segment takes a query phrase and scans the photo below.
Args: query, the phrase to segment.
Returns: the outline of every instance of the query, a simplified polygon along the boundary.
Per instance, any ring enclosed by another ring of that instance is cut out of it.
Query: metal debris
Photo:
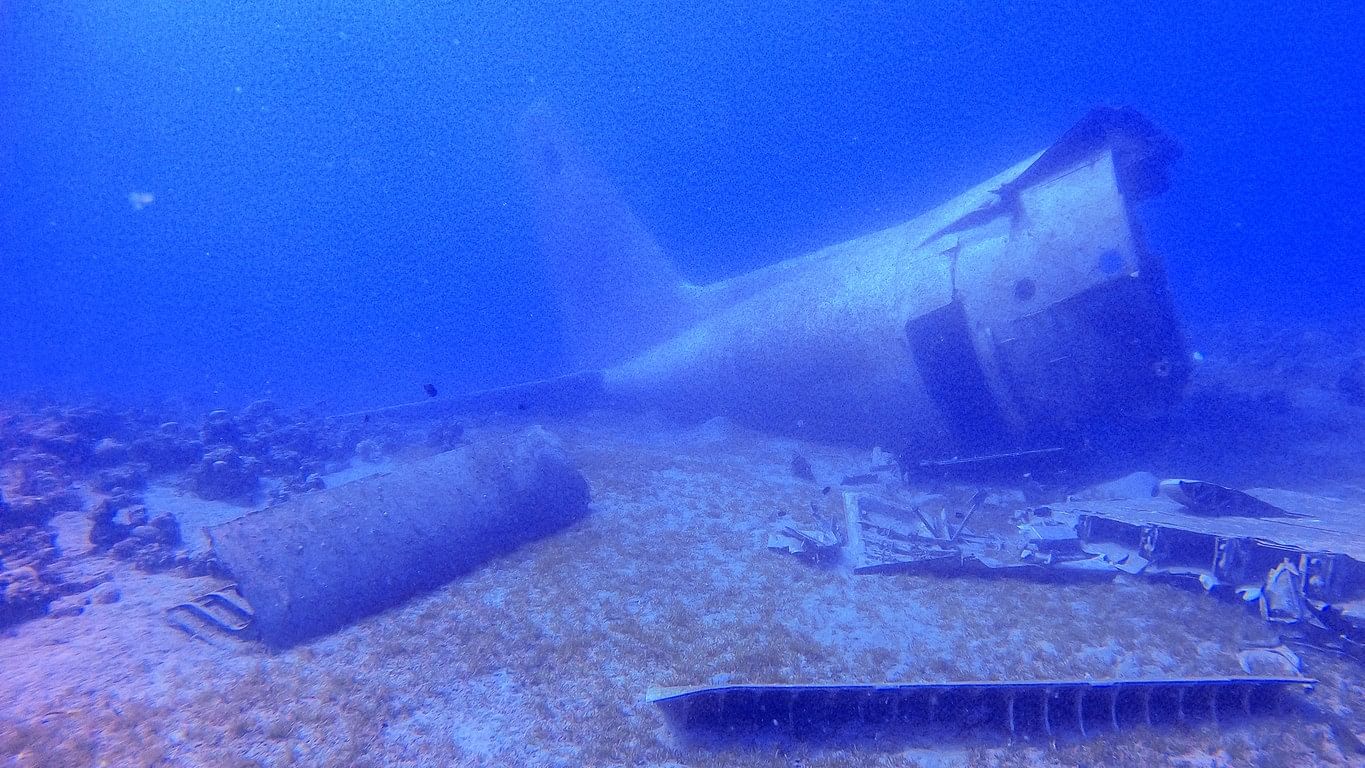
[[[1331,500],[1280,491],[1257,490],[1255,496],[1196,481],[1162,481],[1163,495],[1103,493],[1099,498],[1075,498],[1015,516],[1017,531],[977,533],[967,529],[974,513],[983,507],[988,494],[978,492],[958,524],[950,522],[945,509],[926,509],[925,505],[897,506],[873,492],[844,491],[844,532],[831,535],[842,542],[844,562],[857,573],[910,570],[949,575],[984,573],[1048,578],[1111,577],[1119,573],[1196,580],[1209,592],[1257,603],[1264,619],[1292,628],[1304,640],[1365,659],[1365,531],[1355,511]],[[775,532],[768,545],[796,552],[823,545],[815,535],[794,530]],[[1199,515],[1186,505],[1206,505]],[[1181,504],[1169,497],[1181,495]]]
[[[1336,650],[1365,657],[1365,531],[1355,510],[1332,500],[1284,491],[1259,490],[1243,499],[1225,496],[1221,487],[1185,481],[1164,481],[1162,496],[1146,499],[1073,501],[1052,505],[1058,518],[1074,520],[1085,551],[1102,554],[1125,570],[1157,577],[1197,579],[1209,592],[1257,603],[1264,619],[1291,627],[1312,642],[1323,642]],[[1191,498],[1211,499],[1213,512],[1198,513],[1170,498],[1168,489],[1193,490]],[[1273,516],[1266,509],[1281,511]]]
[[[226,636],[241,639],[255,639],[254,615],[250,605],[238,591],[235,584],[194,598],[166,609],[165,615],[169,624],[194,638],[210,642],[209,637]]]
[[[846,728],[869,727],[877,730],[982,732],[1015,739],[1075,737],[1137,725],[1156,726],[1196,722],[1217,723],[1233,718],[1281,712],[1281,700],[1287,688],[1311,689],[1317,680],[1298,676],[1245,676],[1229,677],[1089,680],[981,681],[931,683],[730,685],[650,689],[645,700],[659,706],[674,725],[684,730],[742,737],[756,731],[775,731],[799,737],[826,734]]]
[[[845,559],[858,574],[894,570],[926,570],[946,574],[990,571],[1020,575],[1043,575],[1042,567],[1047,566],[1079,575],[1113,576],[1117,569],[1105,559],[1079,549],[1074,526],[1036,522],[1022,527],[1014,534],[977,534],[966,528],[974,514],[983,506],[987,495],[983,492],[977,494],[960,522],[955,525],[948,520],[943,510],[931,513],[920,507],[904,509],[869,494],[844,492],[846,538]]]
[[[774,523],[767,537],[767,548],[781,550],[793,554],[806,555],[818,558],[838,549],[841,544],[839,537],[831,531],[809,528],[800,528],[788,518],[783,518]]]
[[[1259,608],[1262,618],[1268,621],[1280,623],[1296,623],[1307,617],[1308,613],[1304,598],[1302,573],[1286,558],[1271,570],[1264,585],[1260,590]]]

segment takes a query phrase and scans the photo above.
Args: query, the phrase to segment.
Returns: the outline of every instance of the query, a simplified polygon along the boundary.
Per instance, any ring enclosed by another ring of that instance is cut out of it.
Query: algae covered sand
[[[148,574],[98,556],[109,578],[101,601],[15,626],[0,641],[6,672],[0,679],[0,754],[12,765],[689,765],[1264,765],[1349,764],[1327,724],[1293,713],[1220,729],[1130,730],[1069,744],[852,740],[845,744],[773,742],[711,746],[682,740],[643,697],[649,686],[736,682],[908,681],[1238,674],[1237,650],[1274,640],[1274,633],[1253,613],[1191,591],[1134,579],[1076,585],[908,575],[854,576],[766,549],[768,525],[780,515],[813,515],[830,501],[823,487],[867,465],[864,453],[759,436],[719,423],[689,428],[599,414],[550,424],[593,487],[592,515],[556,537],[532,543],[424,596],[315,641],[279,652],[227,638],[194,639],[164,622],[165,607],[222,584],[211,577]],[[1309,653],[1307,672],[1323,680],[1314,698],[1329,710],[1365,711],[1357,667],[1327,655]],[[793,452],[809,457],[815,483],[792,475]]]

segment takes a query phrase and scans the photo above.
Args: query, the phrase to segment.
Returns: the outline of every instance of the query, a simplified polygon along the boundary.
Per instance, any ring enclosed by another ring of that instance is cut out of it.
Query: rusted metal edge
[[[1079,736],[1131,726],[1179,725],[1188,722],[1220,723],[1238,716],[1264,715],[1282,710],[1283,691],[1290,688],[1312,689],[1317,679],[1302,677],[1231,676],[1086,680],[979,681],[895,683],[757,684],[650,688],[645,701],[658,705],[673,725],[685,730],[733,736],[742,732],[775,730],[794,735],[827,734],[843,726],[918,730],[984,731],[1005,738]]]
[[[1089,679],[1052,679],[1017,681],[978,681],[847,683],[778,683],[732,684],[701,686],[659,686],[650,688],[645,698],[649,704],[700,694],[739,691],[766,691],[775,690],[868,693],[891,691],[940,691],[948,689],[967,690],[1023,690],[1066,687],[1105,689],[1116,687],[1142,687],[1184,685],[1190,686],[1252,684],[1313,687],[1318,681],[1314,678],[1294,676],[1269,677],[1263,676],[1217,676],[1213,677]]]

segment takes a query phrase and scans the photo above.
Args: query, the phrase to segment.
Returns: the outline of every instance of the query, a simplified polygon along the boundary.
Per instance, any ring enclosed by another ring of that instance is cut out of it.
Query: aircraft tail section
[[[693,319],[689,294],[694,288],[683,280],[660,248],[602,171],[593,165],[544,103],[530,109],[524,122],[522,140],[525,162],[537,203],[537,238],[558,290],[564,337],[572,362],[578,370],[596,369],[617,363],[674,334]]]

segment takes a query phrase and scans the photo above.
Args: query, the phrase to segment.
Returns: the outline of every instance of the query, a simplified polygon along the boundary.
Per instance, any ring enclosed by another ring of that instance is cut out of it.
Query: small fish
[[[435,397],[438,395],[438,391],[435,386],[431,383],[426,383],[423,388],[428,397]]]

